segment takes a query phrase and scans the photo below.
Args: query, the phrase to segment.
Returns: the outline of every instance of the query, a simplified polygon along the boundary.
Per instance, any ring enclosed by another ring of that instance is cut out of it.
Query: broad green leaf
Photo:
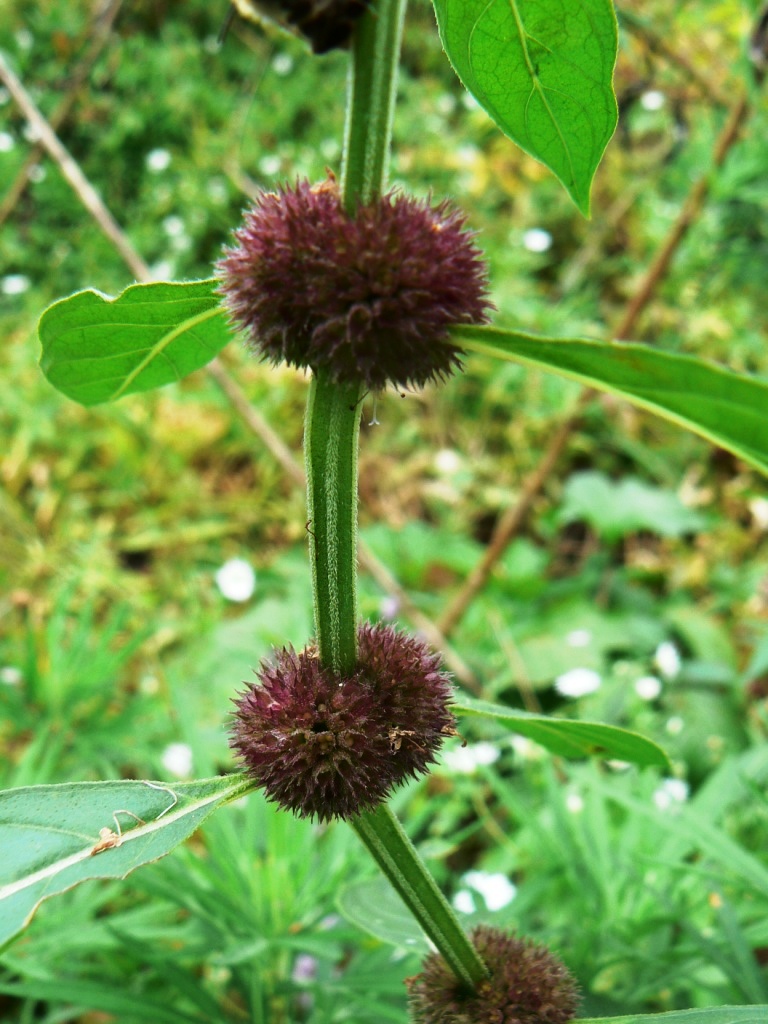
[[[554,718],[494,704],[462,695],[452,706],[456,713],[494,718],[511,730],[532,740],[554,753],[566,757],[598,756],[608,759],[616,759],[644,766],[656,766],[669,769],[669,760],[660,746],[636,733],[617,727],[598,723]]]
[[[768,475],[768,381],[735,373],[716,364],[692,356],[668,353],[635,343],[607,343],[578,339],[558,339],[486,327],[460,327],[451,332],[453,340],[465,350],[553,371],[597,389],[615,394],[692,431],[743,459]]]
[[[376,938],[391,945],[412,950],[423,956],[429,952],[431,947],[422,930],[415,919],[405,907],[401,898],[386,879],[380,878],[349,884],[342,889],[337,898],[337,907],[347,921]]]
[[[750,1006],[735,1006],[713,1007],[649,1014],[633,1014],[626,1016],[583,1019],[575,1020],[572,1024],[765,1024],[768,1020],[768,1005],[754,1005]]]
[[[611,0],[434,0],[441,39],[449,59],[463,84],[504,133],[555,173],[583,213],[588,214],[591,181],[605,149],[617,125],[617,107],[611,82],[617,53],[617,26]]]
[[[65,395],[86,406],[114,400],[128,394],[153,389],[179,380],[210,362],[233,336],[215,290],[216,280],[190,282],[134,284],[114,299],[93,290],[79,292],[50,306],[41,316],[38,331],[42,346],[41,367],[48,380]]]
[[[42,901],[87,880],[95,878],[122,878],[136,868],[164,856],[193,832],[216,807],[249,791],[254,786],[246,777],[236,775],[172,785],[140,781],[114,781],[25,787],[0,793],[0,948],[24,928]]]

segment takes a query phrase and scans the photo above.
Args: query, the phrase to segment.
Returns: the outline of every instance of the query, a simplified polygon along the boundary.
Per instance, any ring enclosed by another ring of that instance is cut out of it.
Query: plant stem
[[[321,662],[340,674],[352,672],[356,665],[356,629],[357,451],[362,391],[358,385],[340,386],[321,371],[313,376],[308,402],[305,435],[310,547],[316,632]],[[373,202],[385,189],[392,127],[400,47],[406,0],[378,0],[375,12],[369,9],[358,22],[353,35],[341,187],[344,205],[352,216],[358,203]],[[464,986],[471,990],[489,974],[448,903],[389,808],[385,804],[353,820],[352,825],[380,867]]]
[[[308,525],[316,634],[321,662],[339,674],[348,674],[355,670],[357,658],[356,638],[357,624],[356,592],[357,498],[357,458],[360,412],[360,389],[358,384],[343,386],[332,381],[325,371],[313,375],[308,401],[304,441],[307,478]]]
[[[358,22],[352,39],[352,57],[349,74],[342,179],[342,192],[346,208],[352,212],[356,202],[369,203],[385,189],[389,157],[403,24],[407,0],[379,0],[374,11],[369,9]]]
[[[338,386],[322,371],[313,376],[308,400],[305,433],[308,521],[316,634],[321,662],[338,673],[349,673],[355,669],[357,654],[357,451],[362,393],[358,385]],[[358,22],[353,35],[342,175],[342,193],[346,208],[352,213],[357,202],[369,202],[383,191],[387,173],[401,39],[406,0],[379,0],[375,12],[368,10]]]
[[[381,805],[373,811],[354,819],[351,824],[382,870],[457,977],[468,989],[473,989],[490,975],[471,942],[462,929],[451,907],[441,892],[396,818],[387,805]]]

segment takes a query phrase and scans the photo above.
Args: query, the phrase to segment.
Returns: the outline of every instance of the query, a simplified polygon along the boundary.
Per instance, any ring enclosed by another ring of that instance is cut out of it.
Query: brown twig
[[[0,77],[36,132],[47,153],[57,163],[70,186],[137,279],[145,282],[151,280],[149,268],[128,239],[78,165],[62,144],[19,80],[10,69],[0,53]],[[463,660],[450,646],[433,622],[416,607],[388,569],[361,543],[359,547],[360,562],[386,593],[395,597],[402,612],[433,646],[441,650],[446,664],[464,686],[477,693],[479,689],[477,679]],[[244,392],[228,373],[219,359],[214,359],[205,369],[246,425],[273,455],[295,484],[305,485],[304,471],[291,452],[258,411],[252,406]]]
[[[559,459],[584,408],[598,393],[590,388],[582,390],[575,404],[550,441],[538,465],[524,482],[518,500],[499,519],[487,549],[436,623],[444,637],[450,637],[472,602],[485,586],[495,566],[511,542],[519,533],[535,501]],[[642,313],[647,307],[668,270],[672,259],[686,234],[701,212],[710,187],[712,172],[722,165],[728,153],[738,138],[749,111],[748,99],[744,93],[734,105],[715,144],[710,170],[694,183],[675,222],[657,251],[637,290],[627,304],[612,333],[617,339],[626,340],[632,335]]]
[[[0,51],[0,78],[24,115],[47,153],[57,164],[66,180],[137,279],[148,280],[151,276],[148,268],[117,223],[94,188],[87,179],[77,163],[63,145],[18,78],[8,65]]]
[[[69,76],[67,92],[48,119],[49,124],[55,133],[69,115],[81,89],[108,40],[123,0],[102,0],[94,15],[90,33],[90,44],[82,58]],[[20,202],[33,172],[46,148],[38,141],[33,145],[10,188],[0,203],[0,227]]]

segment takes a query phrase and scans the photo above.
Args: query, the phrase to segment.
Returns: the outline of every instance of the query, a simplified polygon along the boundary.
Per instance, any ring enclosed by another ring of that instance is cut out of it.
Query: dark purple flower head
[[[418,386],[447,376],[460,366],[460,350],[449,338],[450,326],[487,322],[488,309],[486,267],[461,215],[444,202],[436,206],[401,193],[390,193],[371,204],[358,206],[354,217],[344,210],[334,181],[313,188],[306,182],[261,195],[245,216],[245,225],[234,233],[236,243],[217,264],[221,295],[235,325],[246,333],[249,345],[257,353],[274,362],[285,361],[298,367],[326,368],[338,382],[359,382],[376,391],[390,382],[398,387]]]
[[[358,668],[349,677],[340,677],[321,666],[316,650],[311,647],[299,653],[285,649],[276,652],[275,662],[262,664],[258,683],[237,697],[230,741],[248,773],[265,789],[267,797],[302,816],[350,818],[382,802],[393,788],[427,770],[445,736],[455,734],[453,716],[449,709],[451,690],[448,676],[440,668],[440,656],[430,652],[424,643],[387,625],[363,624],[359,630]]]
[[[490,979],[479,986],[476,992],[466,992],[441,956],[434,952],[425,959],[423,972],[409,981],[409,1004],[414,1024],[566,1024],[575,1017],[579,1001],[577,984],[561,961],[547,947],[488,926],[479,926],[471,932],[472,941],[491,973]]]

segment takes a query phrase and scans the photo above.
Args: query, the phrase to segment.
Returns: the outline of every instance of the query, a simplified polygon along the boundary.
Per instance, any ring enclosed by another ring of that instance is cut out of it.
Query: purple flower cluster
[[[435,206],[399,192],[390,193],[368,205],[358,205],[353,217],[344,209],[334,180],[313,188],[306,181],[261,194],[234,235],[236,246],[227,249],[216,267],[224,303],[235,325],[244,331],[250,348],[269,360],[317,370],[326,369],[337,382],[359,382],[376,391],[390,382],[401,389],[445,378],[460,366],[460,349],[450,341],[449,329],[456,325],[488,322],[486,267],[461,214],[444,202]]]
[[[316,649],[310,647],[299,653],[284,648],[277,652],[274,662],[262,664],[258,683],[237,697],[230,741],[248,773],[265,789],[266,797],[302,816],[315,816],[321,820],[353,817],[383,801],[393,788],[427,770],[446,735],[455,735],[454,719],[449,709],[451,688],[448,675],[441,669],[440,658],[421,641],[386,625],[365,623],[359,629],[358,669],[348,677],[340,677],[321,665]]]
[[[443,958],[436,952],[425,959],[423,972],[409,981],[409,1004],[414,1024],[566,1024],[575,1017],[579,1001],[577,984],[562,962],[546,947],[488,926],[479,926],[472,931],[470,938],[492,975],[473,992],[465,991]]]

